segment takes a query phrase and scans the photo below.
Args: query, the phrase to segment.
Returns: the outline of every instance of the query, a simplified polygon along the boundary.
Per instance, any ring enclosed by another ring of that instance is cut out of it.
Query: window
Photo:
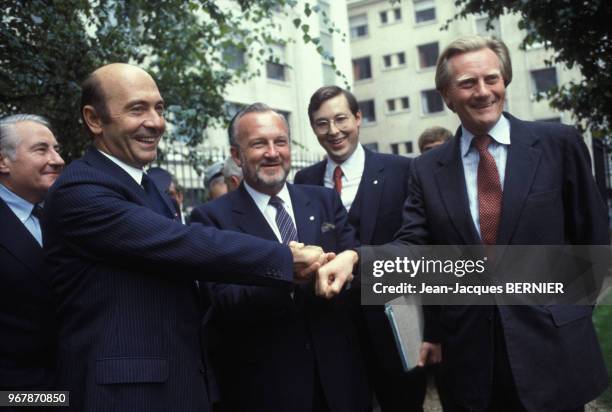
[[[397,155],[399,155],[399,144],[397,143],[394,143],[390,144],[390,147],[392,154]]]
[[[365,124],[372,123],[376,121],[375,111],[374,100],[369,100],[363,101],[358,102],[361,111],[362,119]]]
[[[405,142],[404,145],[405,149],[405,153],[413,153],[413,142],[409,141],[410,142]]]
[[[367,37],[368,33],[367,15],[363,14],[361,15],[353,16],[349,18],[350,36],[353,39],[363,37]]]
[[[413,0],[415,15],[415,22],[420,23],[437,20],[436,19],[435,0]]]
[[[355,80],[360,80],[372,78],[370,59],[370,57],[362,57],[364,58],[354,59],[353,62],[353,75]]]
[[[388,113],[394,113],[402,111],[408,111],[410,107],[409,102],[409,97],[401,97],[399,98],[390,99],[386,100],[387,110]]]
[[[383,62],[384,68],[388,68],[397,67],[405,65],[405,54],[404,52],[400,52],[398,53],[391,54],[385,55],[383,57]]]
[[[245,51],[237,46],[235,45],[229,45],[223,49],[223,59],[227,64],[229,68],[233,70],[237,70],[245,66]]]
[[[438,58],[439,52],[439,47],[437,42],[434,42],[418,46],[419,62],[419,68],[426,68],[435,66]]]
[[[487,23],[488,17],[486,16],[476,18],[475,22],[476,26],[476,34],[486,37],[494,37],[501,40],[501,35],[500,24],[499,19],[495,19],[491,21],[492,28],[487,28]]]
[[[285,65],[285,46],[278,44],[270,46],[272,53],[269,59],[266,64],[266,74],[268,79],[272,79],[276,80],[285,81],[286,80]]]
[[[400,22],[402,18],[401,13],[401,9],[399,8],[383,11],[379,13],[381,24],[382,25],[390,24],[391,23]]]
[[[557,78],[556,69],[553,67],[549,68],[541,69],[531,71],[531,75],[533,86],[533,90],[537,93],[544,93],[557,86]]]
[[[375,143],[366,143],[362,144],[364,148],[365,148],[374,152],[378,152],[379,151],[378,147],[378,143],[374,142]]]
[[[442,99],[439,93],[434,88],[429,90],[425,90],[421,92],[423,114],[429,114],[441,112],[444,110],[444,104]]]

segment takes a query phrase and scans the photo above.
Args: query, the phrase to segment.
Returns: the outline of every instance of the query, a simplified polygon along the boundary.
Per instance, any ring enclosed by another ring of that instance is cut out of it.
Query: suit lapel
[[[251,197],[246,190],[243,183],[237,190],[227,196],[231,196],[232,212],[236,223],[242,232],[250,234],[269,240],[279,241],[265,218]]]
[[[322,222],[320,222],[313,204],[306,194],[297,186],[288,184],[288,188],[291,198],[298,236],[299,242],[306,244],[318,244],[318,232],[320,229]]]
[[[376,225],[376,216],[377,216],[385,181],[384,170],[384,164],[376,155],[365,148],[365,161],[363,175],[357,192],[360,193],[361,201],[360,238],[365,243],[371,243],[371,239]]]
[[[151,209],[154,210],[146,193],[140,184],[133,179],[126,171],[102,154],[96,149],[92,147],[88,151],[83,158],[83,160],[98,169],[103,170],[125,185],[129,189],[132,194],[140,200],[142,204],[147,206]],[[163,201],[166,208],[166,216],[173,219],[177,218],[177,213],[173,212],[174,208],[171,204],[169,198],[160,189],[154,181],[155,186],[158,191],[158,195]]]
[[[541,151],[533,147],[538,139],[524,123],[510,115],[506,115],[509,119],[510,123],[511,143],[508,149],[508,156],[505,171],[501,218],[497,240],[497,244],[509,244],[527,196],[533,182],[540,159]]]
[[[0,232],[0,244],[14,256],[34,273],[38,273],[38,269],[43,265],[41,247],[29,231],[6,204],[1,198],[0,200],[0,220],[2,223],[2,229]]]
[[[435,177],[437,186],[450,220],[458,233],[463,239],[466,244],[477,244],[481,243],[473,222],[470,211],[460,150],[460,142],[461,130],[460,127],[451,145],[448,145],[438,161],[439,167],[435,173]]]
[[[327,161],[328,160],[324,160],[315,164],[313,167],[313,177],[314,175],[316,181],[315,185],[324,186],[324,179]]]

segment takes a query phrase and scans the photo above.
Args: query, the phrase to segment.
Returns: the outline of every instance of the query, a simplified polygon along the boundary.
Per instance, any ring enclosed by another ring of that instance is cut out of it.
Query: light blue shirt
[[[39,220],[31,214],[35,204],[30,203],[14,193],[2,184],[0,184],[0,197],[8,206],[16,216],[24,225],[40,245],[42,246],[42,234]]]
[[[461,156],[464,172],[470,211],[476,229],[480,237],[479,209],[477,183],[477,172],[480,157],[478,151],[471,143],[475,136],[462,125],[462,133],[460,142]],[[488,133],[492,138],[491,142],[488,147],[488,151],[494,158],[498,171],[500,179],[500,183],[503,191],[505,178],[505,172],[508,150],[510,143],[510,122],[502,115],[496,124]]]

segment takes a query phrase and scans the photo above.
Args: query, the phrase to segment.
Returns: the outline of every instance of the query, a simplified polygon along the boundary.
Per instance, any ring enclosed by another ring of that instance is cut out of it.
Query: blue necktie
[[[148,175],[143,173],[142,181],[142,185],[147,195],[150,204],[156,212],[167,217],[171,217],[158,189],[156,188],[155,184]]]
[[[289,244],[290,241],[298,241],[297,231],[290,216],[286,210],[281,199],[276,196],[270,198],[269,204],[273,206],[277,210],[276,217],[276,223],[279,231],[281,235],[282,243],[285,244]]]

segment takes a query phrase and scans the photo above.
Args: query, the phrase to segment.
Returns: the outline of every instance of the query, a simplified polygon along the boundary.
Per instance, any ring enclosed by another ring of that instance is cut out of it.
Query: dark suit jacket
[[[364,170],[358,192],[349,212],[349,221],[356,230],[358,239],[363,245],[381,245],[392,241],[396,232],[402,226],[402,208],[408,192],[409,175],[411,159],[400,156],[376,153],[365,148],[365,159]],[[363,312],[372,352],[376,358],[372,361],[378,363],[387,371],[398,372],[402,370],[402,365],[391,329],[382,308],[377,307],[363,306]],[[326,163],[325,160],[301,170],[295,175],[295,183],[313,184],[323,186]],[[361,296],[357,295],[353,296],[358,300]]]
[[[292,259],[289,249],[277,243],[197,225],[186,226],[172,220],[171,207],[166,197],[158,193],[167,203],[168,217],[154,212],[144,191],[127,173],[95,149],[90,149],[83,158],[69,165],[51,189],[46,200],[45,249],[53,271],[52,284],[59,301],[58,388],[71,390],[70,406],[75,411],[205,411],[209,409],[205,381],[206,371],[201,356],[199,333],[202,315],[194,279],[238,282],[290,288],[292,275]]]
[[[296,289],[293,300],[287,291],[263,287],[239,286],[216,283],[210,286],[213,304],[207,328],[218,332],[217,345],[211,345],[212,358],[216,360],[221,396],[225,409],[232,411],[277,411],[312,412],[312,400],[317,370],[322,388],[331,411],[366,411],[369,405],[369,389],[354,327],[344,307],[337,299],[327,301],[314,296],[312,283]],[[337,194],[329,189],[311,186],[289,185],[299,240],[306,244],[320,245],[327,251],[341,251],[354,246],[354,232],[346,222],[346,212]],[[218,228],[252,234],[271,240],[277,239],[265,219],[242,184],[237,190],[195,209],[192,213],[192,222],[201,222]]]
[[[607,376],[591,318],[592,308],[588,306],[509,306],[489,307],[440,307],[439,318],[445,368],[456,400],[469,407],[479,410],[487,405],[491,392],[493,348],[491,344],[493,311],[498,310],[505,337],[510,364],[520,398],[526,408],[534,411],[565,410],[581,405],[594,398],[607,386]],[[588,150],[575,129],[559,124],[521,121],[504,113],[510,120],[511,143],[508,149],[501,217],[497,243],[503,245],[609,244],[607,214],[592,177]],[[469,209],[462,163],[460,157],[460,128],[456,138],[416,159],[413,164],[410,193],[405,205],[404,225],[397,235],[399,241],[411,244],[480,244]]]
[[[10,388],[23,390],[52,389],[55,364],[55,308],[48,277],[48,273],[44,265],[42,249],[36,240],[3,200],[0,199],[0,278],[0,353],[0,388],[6,390]]]

